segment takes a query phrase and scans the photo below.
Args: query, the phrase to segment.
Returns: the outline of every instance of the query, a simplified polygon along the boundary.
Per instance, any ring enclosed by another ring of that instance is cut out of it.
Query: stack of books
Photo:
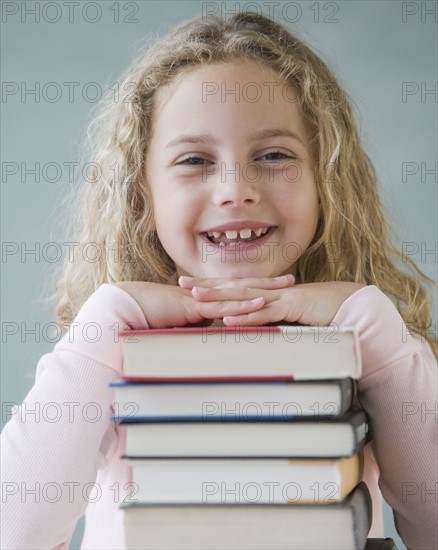
[[[371,523],[371,499],[367,488],[361,480],[363,471],[362,447],[370,439],[365,411],[353,408],[356,382],[361,374],[360,348],[355,330],[331,327],[261,326],[255,327],[206,327],[122,332],[124,352],[123,379],[114,382],[116,417],[126,431],[126,453],[123,457],[132,466],[132,481],[136,486],[135,503],[123,503],[127,549],[234,549],[360,549],[365,548]]]

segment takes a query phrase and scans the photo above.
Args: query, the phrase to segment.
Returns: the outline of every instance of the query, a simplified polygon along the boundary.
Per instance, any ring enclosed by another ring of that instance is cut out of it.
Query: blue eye
[[[204,166],[212,162],[201,157],[191,156],[189,155],[176,164],[180,165],[193,166]],[[295,159],[295,157],[291,155],[288,155],[280,151],[273,151],[268,153],[267,153],[258,159],[257,160],[271,161],[289,159]]]
[[[204,165],[204,162],[208,162],[207,160],[200,157],[194,157],[188,156],[178,163],[177,164],[183,165],[196,166],[200,166]]]
[[[281,160],[285,158],[295,158],[295,157],[288,155],[280,151],[273,151],[266,154],[259,158],[269,157],[270,156],[274,156],[274,158],[268,158],[265,160]]]

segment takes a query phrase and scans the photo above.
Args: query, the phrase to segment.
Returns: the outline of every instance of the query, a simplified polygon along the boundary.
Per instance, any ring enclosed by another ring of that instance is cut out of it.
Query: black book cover
[[[392,538],[368,538],[366,545],[364,550],[397,550],[396,546]]]

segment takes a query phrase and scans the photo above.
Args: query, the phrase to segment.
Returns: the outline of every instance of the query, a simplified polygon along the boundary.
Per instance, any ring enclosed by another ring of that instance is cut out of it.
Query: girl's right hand
[[[150,329],[175,327],[201,323],[205,320],[221,319],[226,316],[234,316],[257,311],[264,307],[264,298],[259,298],[248,300],[201,302],[194,299],[190,290],[177,286],[146,282],[123,282],[113,283],[134,298],[142,309]]]

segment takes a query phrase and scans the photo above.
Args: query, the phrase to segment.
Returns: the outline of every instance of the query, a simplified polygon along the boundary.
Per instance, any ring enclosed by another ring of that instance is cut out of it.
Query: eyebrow
[[[255,141],[275,137],[289,137],[296,140],[304,146],[302,139],[295,133],[288,129],[273,128],[269,128],[256,132],[255,132],[248,137],[248,141]],[[213,136],[205,134],[194,135],[184,134],[170,141],[166,146],[167,148],[184,143],[216,144],[217,144],[217,140]]]

